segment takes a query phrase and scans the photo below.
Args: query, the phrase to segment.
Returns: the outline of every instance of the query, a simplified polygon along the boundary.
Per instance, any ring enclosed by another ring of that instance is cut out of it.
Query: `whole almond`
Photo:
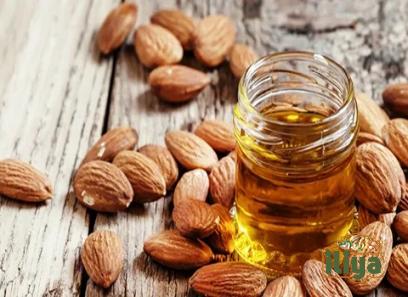
[[[214,202],[222,204],[225,207],[229,209],[231,208],[234,202],[235,194],[235,174],[236,168],[235,161],[231,157],[227,156],[220,160],[218,164],[211,170],[209,177],[210,187],[210,191],[211,197]]]
[[[136,145],[138,141],[138,134],[135,129],[128,127],[120,127],[118,128],[114,128],[105,133],[91,148],[86,155],[82,162],[84,164],[90,161],[101,160],[111,162],[116,155],[121,151],[126,150],[132,150]]]
[[[153,160],[157,164],[161,171],[166,183],[166,188],[167,190],[171,189],[177,180],[179,172],[177,164],[170,152],[167,148],[159,145],[152,144],[148,144],[140,148],[139,151],[141,153]]]
[[[123,245],[120,238],[113,232],[109,231],[96,231],[87,237],[83,245],[81,251],[81,260],[87,273],[94,283],[105,288],[109,287],[115,282],[123,268],[124,257],[123,252]]]
[[[239,79],[244,73],[248,67],[258,59],[258,56],[253,49],[246,45],[237,43],[233,45],[230,52],[229,57],[230,68],[234,76]]]
[[[197,59],[207,66],[213,67],[222,63],[225,59],[235,41],[236,29],[232,20],[226,16],[218,15],[213,15],[211,16],[207,16],[198,23],[194,35],[194,53]]]
[[[130,183],[122,171],[113,164],[103,161],[98,160],[89,162],[80,167],[75,176],[74,183],[74,188],[75,194],[78,200],[87,207],[98,211],[107,212],[116,212],[127,208],[133,199],[134,194]]]
[[[397,118],[399,119],[394,119],[390,121],[384,126],[383,131],[383,137],[387,146],[394,154],[399,160],[404,167],[408,167],[408,119]]]
[[[397,214],[395,218],[393,223],[393,227],[396,232],[402,241],[407,242],[408,242],[408,209]]]
[[[307,292],[310,297],[324,297],[328,296],[335,297],[352,297],[352,294],[346,283],[344,281],[333,269],[330,276],[325,271],[325,265],[321,262],[317,260],[309,260],[304,263],[302,274],[302,279]]]
[[[375,214],[363,206],[359,204],[358,211],[358,217],[359,227],[362,228],[373,222],[378,221],[382,222],[389,226],[393,223],[396,214],[395,212],[380,214]]]
[[[133,28],[136,22],[137,14],[137,6],[132,3],[123,3],[116,8],[111,11],[106,18],[103,23],[98,33],[98,39],[97,39],[99,50],[104,54],[108,54],[123,44],[126,38],[129,34]]]
[[[203,139],[216,151],[224,153],[234,151],[236,143],[233,133],[233,126],[225,122],[217,120],[205,120],[198,125],[194,132],[198,136]]]
[[[214,212],[219,218],[219,222],[218,222],[214,231],[207,239],[207,241],[214,251],[225,254],[231,254],[234,250],[234,246],[235,226],[230,214],[226,208],[220,204],[216,203],[211,206],[211,207]]]
[[[390,261],[388,268],[387,276],[387,280],[395,287],[401,290],[401,291],[408,292],[408,243],[403,244],[399,244],[393,249]]]
[[[172,154],[181,165],[187,169],[192,169],[201,168],[209,172],[213,166],[217,164],[218,158],[214,150],[203,140],[194,134],[189,132],[183,131],[171,131],[166,133],[165,140],[166,145]]]
[[[53,193],[53,189],[51,184],[47,177],[39,171],[29,164],[22,161],[10,159],[0,160],[0,194],[10,198],[27,202],[41,202],[52,198]]]
[[[144,252],[157,262],[165,266],[170,268],[182,270],[186,269],[186,270],[198,268],[211,262],[214,256],[212,251],[205,243],[200,240],[189,239],[183,236],[176,230],[166,230],[148,239],[144,244]]]
[[[177,184],[173,194],[173,203],[175,207],[176,207],[186,199],[195,199],[201,201],[206,201],[209,189],[209,181],[208,176],[205,170],[201,169],[196,169],[187,172],[182,176]]]
[[[198,70],[182,65],[165,65],[167,66],[162,66],[155,69],[149,74],[148,82],[157,96],[170,103],[176,103],[185,102],[195,97],[210,83],[210,79],[208,75]]]
[[[134,151],[122,151],[114,158],[113,162],[126,176],[132,186],[135,196],[134,201],[139,203],[152,202],[166,195],[166,183],[159,167],[154,161],[142,154]]]
[[[379,107],[377,103],[370,98],[367,94],[363,93],[356,93],[356,97],[358,108],[360,123],[360,128],[362,132],[367,132],[375,135],[381,138],[382,136],[382,129],[385,124],[389,121],[388,115]]]
[[[366,274],[363,278],[359,279],[351,278],[347,278],[346,281],[349,287],[353,293],[359,295],[363,295],[367,294],[376,288],[380,284],[386,273],[392,250],[393,239],[392,232],[389,226],[381,222],[376,221],[370,224],[363,228],[359,233],[361,235],[369,238],[375,241],[381,245],[381,249],[375,256],[379,258],[381,262],[381,273],[377,274]],[[363,251],[363,255],[367,253],[371,255],[372,251],[369,250],[369,246],[366,246],[366,250]],[[367,260],[365,264],[366,266],[370,263]]]
[[[159,25],[165,28],[175,35],[180,42],[184,49],[188,50],[192,48],[194,35],[195,25],[194,21],[191,17],[186,15],[183,11],[179,10],[174,10],[164,9],[156,12],[151,18],[151,23]]]
[[[357,146],[367,142],[375,142],[380,144],[385,145],[384,141],[379,137],[373,134],[365,132],[359,132],[358,135],[357,142]]]
[[[218,216],[207,203],[193,199],[184,200],[173,209],[172,217],[176,227],[180,232],[184,236],[191,238],[203,238],[207,237],[213,233],[216,227],[220,220]]]
[[[403,115],[408,116],[408,83],[397,83],[399,84],[394,84],[387,87],[382,94],[384,103],[394,112]]]
[[[264,293],[263,292],[263,297],[305,297],[302,287],[301,283],[295,277],[291,276],[282,276],[269,283]]]
[[[178,63],[183,58],[183,49],[177,38],[168,30],[160,26],[152,24],[143,25],[138,28],[135,34],[134,41],[134,47],[137,55],[141,63],[145,66],[151,68],[158,66]]]
[[[405,183],[405,179],[404,174],[398,161],[392,153],[385,147],[377,143],[371,142],[360,145],[357,149],[356,158],[357,167],[356,178],[356,190],[355,195],[360,203],[374,213],[379,214],[381,213],[394,212],[401,198],[403,192],[402,187]]]
[[[207,296],[216,297],[254,297],[261,296],[267,284],[267,279],[264,273],[260,270],[251,265],[239,262],[225,262],[221,263],[217,263],[204,266],[197,270],[189,280],[189,286],[194,289],[197,293]]]

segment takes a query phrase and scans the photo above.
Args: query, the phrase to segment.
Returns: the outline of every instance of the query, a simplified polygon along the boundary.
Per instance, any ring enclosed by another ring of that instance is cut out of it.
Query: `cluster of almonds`
[[[232,73],[239,79],[248,66],[258,58],[257,54],[249,47],[243,44],[235,43],[236,29],[231,19],[222,15],[213,15],[197,21],[179,10],[159,10],[151,18],[151,24],[142,25],[138,27],[134,35],[134,48],[140,62],[145,66],[154,70],[150,73],[148,81],[154,92],[162,99],[169,102],[184,102],[191,99],[201,92],[210,82],[209,76],[205,73],[187,66],[177,64],[181,62],[185,51],[193,51],[197,60],[207,67],[216,67],[228,59]],[[108,54],[122,45],[135,26],[137,15],[137,6],[132,3],[123,3],[110,12],[99,31],[98,36],[98,46],[101,53]]]

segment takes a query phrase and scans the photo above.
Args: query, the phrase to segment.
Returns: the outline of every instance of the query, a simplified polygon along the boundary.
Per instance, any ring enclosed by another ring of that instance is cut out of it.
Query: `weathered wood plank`
[[[0,70],[0,158],[18,158],[29,162],[48,174],[55,187],[54,199],[42,206],[16,202],[0,196],[0,296],[79,296],[82,270],[78,260],[79,248],[88,232],[88,217],[85,209],[78,205],[73,195],[68,194],[72,172],[78,162],[78,156],[82,156],[89,145],[101,134],[112,71],[112,59],[101,60],[94,48],[95,30],[105,15],[118,1],[114,0],[104,1],[18,1],[0,1],[1,48],[2,66]]]

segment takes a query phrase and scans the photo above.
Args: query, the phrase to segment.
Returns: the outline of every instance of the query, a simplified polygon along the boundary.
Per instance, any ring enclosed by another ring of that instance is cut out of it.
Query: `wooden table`
[[[213,83],[192,102],[179,106],[173,106],[160,102],[151,92],[146,84],[148,72],[137,60],[129,37],[128,45],[109,58],[101,58],[95,48],[95,33],[107,13],[120,2],[119,0],[87,1],[59,0],[5,0],[0,2],[0,54],[2,63],[0,70],[0,158],[17,158],[30,162],[48,174],[55,187],[55,198],[42,206],[15,202],[4,197],[0,197],[0,296],[14,297],[25,296],[194,296],[188,290],[186,280],[190,274],[168,270],[150,261],[142,251],[144,239],[154,233],[170,226],[170,196],[143,207],[135,207],[115,215],[96,214],[88,211],[77,202],[72,192],[71,178],[87,149],[109,128],[124,125],[135,127],[140,133],[139,145],[150,143],[163,143],[163,137],[167,129],[191,129],[192,124],[205,118],[232,119],[231,107],[236,101],[236,83],[226,64],[214,69],[208,69]],[[332,56],[349,70],[358,89],[366,91],[380,102],[380,95],[386,83],[406,80],[408,73],[408,0],[345,0],[341,1],[301,0],[226,0],[192,1],[180,0],[158,1],[139,1],[138,24],[146,23],[154,10],[165,7],[179,7],[197,18],[216,13],[226,14],[233,18],[238,28],[238,40],[250,44],[261,54],[277,51],[299,49],[316,51]],[[96,287],[87,279],[79,260],[80,247],[87,235],[95,229],[111,229],[116,231],[124,241],[127,262],[123,273],[112,288],[104,291]],[[369,296],[403,296],[385,284]],[[184,62],[201,68],[189,55]]]

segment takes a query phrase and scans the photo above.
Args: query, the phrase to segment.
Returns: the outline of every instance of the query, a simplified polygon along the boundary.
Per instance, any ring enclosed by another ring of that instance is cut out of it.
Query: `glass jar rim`
[[[300,127],[311,128],[327,124],[339,117],[343,114],[349,105],[353,103],[354,93],[353,82],[347,71],[341,65],[331,58],[325,55],[308,51],[286,51],[282,52],[278,52],[266,55],[260,58],[255,62],[249,66],[240,79],[238,87],[238,93],[242,95],[239,97],[239,101],[243,101],[244,105],[251,108],[251,110],[258,118],[267,123],[278,126],[293,127]],[[340,107],[332,114],[317,122],[309,123],[288,123],[266,117],[254,107],[252,103],[245,94],[245,86],[248,85],[251,78],[251,74],[266,61],[277,60],[283,57],[302,57],[334,67],[337,70],[344,76],[346,82],[347,94]]]

